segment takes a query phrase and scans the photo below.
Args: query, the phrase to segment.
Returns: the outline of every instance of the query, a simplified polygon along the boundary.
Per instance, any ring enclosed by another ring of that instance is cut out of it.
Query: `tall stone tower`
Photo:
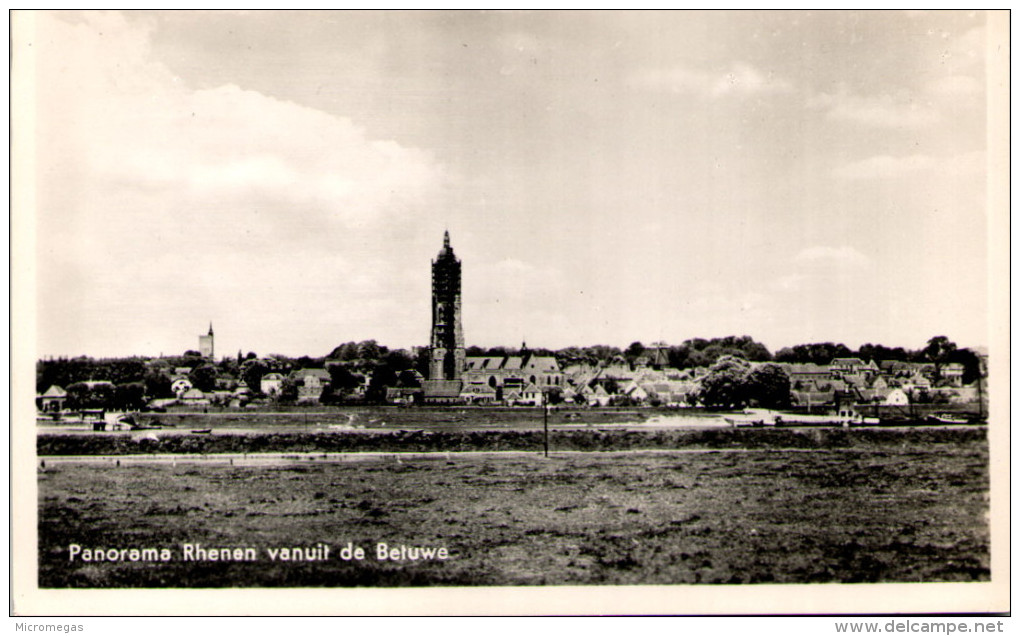
[[[212,323],[210,323],[208,334],[199,336],[199,351],[202,357],[212,360],[214,360],[214,335]]]
[[[444,232],[444,244],[436,259],[432,261],[432,326],[430,350],[429,380],[460,381],[465,367],[465,352],[461,316],[461,264],[454,254],[448,232]]]

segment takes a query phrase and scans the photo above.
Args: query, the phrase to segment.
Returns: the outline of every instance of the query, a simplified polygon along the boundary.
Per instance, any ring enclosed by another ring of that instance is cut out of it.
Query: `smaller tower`
[[[214,361],[214,335],[212,323],[210,322],[208,334],[199,336],[199,351],[201,356]]]

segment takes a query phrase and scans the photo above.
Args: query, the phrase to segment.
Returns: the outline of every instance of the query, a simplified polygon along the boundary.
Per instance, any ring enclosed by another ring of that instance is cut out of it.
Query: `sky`
[[[560,347],[749,335],[772,349],[811,342],[921,347],[933,335],[946,335],[964,347],[988,344],[988,286],[986,14],[970,12],[42,12],[15,16],[14,58],[31,53],[35,83],[36,336],[38,356],[180,354],[214,323],[218,356],[246,353],[323,356],[342,342],[374,339],[392,348],[427,345],[430,327],[430,267],[447,229],[463,268],[463,323],[467,345]]]

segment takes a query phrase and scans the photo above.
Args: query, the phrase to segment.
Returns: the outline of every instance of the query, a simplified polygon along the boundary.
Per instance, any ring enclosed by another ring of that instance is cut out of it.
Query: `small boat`
[[[928,416],[927,420],[934,423],[956,425],[969,423],[969,419],[962,415],[950,413],[933,413]]]
[[[723,419],[732,426],[737,427],[754,427],[775,426],[782,423],[782,419],[779,413],[766,409],[757,409],[747,408],[741,413],[723,416]]]
[[[191,431],[192,434],[206,435],[211,434],[212,430],[213,429],[196,429]]]

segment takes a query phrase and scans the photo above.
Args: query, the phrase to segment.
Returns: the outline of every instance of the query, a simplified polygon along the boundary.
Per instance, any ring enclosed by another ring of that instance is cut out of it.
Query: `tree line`
[[[119,408],[138,408],[150,399],[173,397],[172,381],[179,369],[186,369],[190,384],[206,393],[242,380],[256,396],[264,375],[278,372],[285,378],[279,400],[295,401],[298,387],[288,374],[297,369],[325,369],[332,381],[320,397],[321,402],[338,404],[350,400],[356,393],[366,401],[382,401],[387,387],[398,386],[414,387],[427,375],[428,353],[424,347],[414,352],[403,349],[391,349],[373,340],[343,343],[322,357],[291,357],[275,354],[259,358],[253,351],[211,361],[190,350],[183,355],[148,359],[140,357],[101,359],[82,357],[41,360],[37,363],[36,389],[40,394],[55,384],[68,390],[68,405],[75,409],[104,404]],[[737,394],[736,386],[750,383],[757,402],[771,403],[783,390],[772,365],[759,366],[752,374],[751,363],[775,362],[829,364],[834,358],[856,357],[866,361],[926,362],[935,365],[935,374],[938,378],[944,365],[955,361],[964,365],[964,384],[972,383],[982,373],[980,357],[971,349],[961,348],[944,336],[935,336],[917,351],[868,343],[855,350],[838,343],[811,343],[782,348],[773,355],[765,345],[746,335],[707,339],[693,337],[678,345],[634,342],[625,348],[603,345],[563,348],[558,350],[471,346],[466,349],[467,356],[512,356],[528,354],[555,357],[562,369],[579,364],[595,366],[620,365],[650,365],[677,369],[710,368],[725,362],[717,371],[718,383],[701,384],[714,403],[722,404]],[[88,387],[88,381],[108,381],[113,386]]]

